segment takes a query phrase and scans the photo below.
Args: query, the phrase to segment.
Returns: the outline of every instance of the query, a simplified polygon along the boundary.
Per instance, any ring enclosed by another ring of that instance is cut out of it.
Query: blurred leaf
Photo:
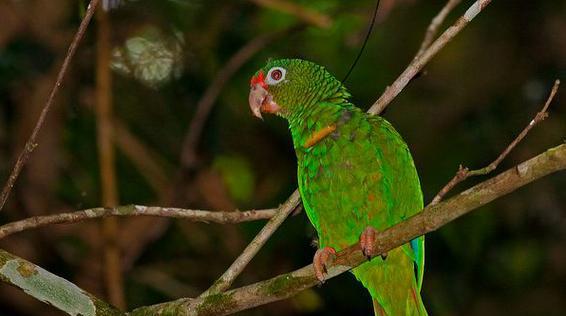
[[[213,168],[220,172],[224,182],[226,185],[231,196],[238,201],[245,202],[252,198],[255,187],[255,182],[254,173],[248,161],[244,158],[240,156],[221,156],[216,158],[213,164]]]
[[[115,48],[113,52],[112,69],[124,75],[133,77],[141,82],[145,85],[152,88],[157,88],[171,79],[179,77],[182,70],[182,52],[183,41],[181,35],[168,36],[158,29],[150,26],[143,30],[140,35],[130,38],[125,42],[124,46]]]

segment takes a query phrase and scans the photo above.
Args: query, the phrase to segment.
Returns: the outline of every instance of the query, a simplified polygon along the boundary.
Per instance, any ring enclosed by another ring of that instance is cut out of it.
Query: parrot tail
[[[412,260],[399,248],[390,252],[386,260],[377,257],[366,263],[354,269],[353,272],[356,277],[370,293],[373,302],[374,312],[375,316],[426,316],[428,315],[423,303],[418,289]]]

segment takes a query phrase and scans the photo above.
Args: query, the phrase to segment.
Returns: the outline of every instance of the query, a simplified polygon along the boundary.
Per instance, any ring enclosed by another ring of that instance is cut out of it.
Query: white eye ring
[[[281,82],[285,79],[286,73],[286,69],[285,69],[281,67],[272,67],[268,72],[266,78],[266,83],[269,85],[273,85],[277,84]]]

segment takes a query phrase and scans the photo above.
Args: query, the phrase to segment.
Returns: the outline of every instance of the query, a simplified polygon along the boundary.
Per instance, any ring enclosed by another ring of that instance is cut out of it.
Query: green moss
[[[124,205],[126,206],[121,206],[116,209],[119,214],[122,215],[127,215],[132,214],[136,212],[135,206],[133,205]]]
[[[125,314],[119,311],[119,310],[105,302],[97,299],[93,297],[91,297],[94,303],[96,311],[96,315],[99,316],[114,316],[125,315]]]
[[[307,282],[308,278],[302,277],[294,277],[290,275],[283,275],[276,278],[266,286],[265,290],[268,295],[274,296],[278,296],[284,294],[291,289],[296,288],[300,288]]]
[[[237,303],[233,298],[231,294],[225,294],[219,293],[221,294],[213,294],[205,297],[203,302],[197,309],[199,315],[215,315],[224,310],[234,307]]]
[[[32,276],[38,273],[34,265],[28,262],[24,262],[22,261],[17,268],[17,270],[20,274],[22,277],[27,278]]]

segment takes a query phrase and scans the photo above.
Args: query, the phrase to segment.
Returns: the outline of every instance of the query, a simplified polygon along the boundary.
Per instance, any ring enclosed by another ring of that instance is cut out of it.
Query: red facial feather
[[[260,70],[257,76],[253,76],[251,79],[250,83],[252,86],[256,84],[262,85],[261,86],[261,87],[267,90],[268,87],[266,83],[265,82],[265,77],[264,72]]]

